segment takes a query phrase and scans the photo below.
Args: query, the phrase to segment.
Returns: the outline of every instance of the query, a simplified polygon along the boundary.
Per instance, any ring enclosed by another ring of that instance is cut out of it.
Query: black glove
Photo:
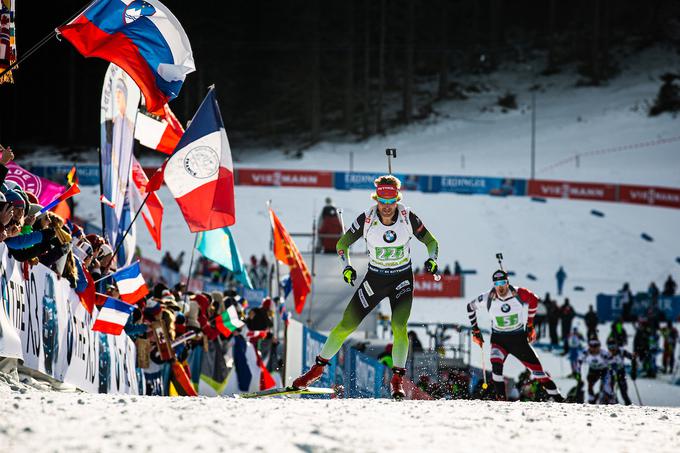
[[[351,284],[349,285],[354,286],[354,281],[356,280],[357,274],[355,270],[352,266],[346,266],[343,271],[343,279],[344,279],[346,283]]]
[[[438,266],[435,260],[431,258],[430,258],[424,263],[424,267],[425,271],[431,274],[435,274],[438,270]]]

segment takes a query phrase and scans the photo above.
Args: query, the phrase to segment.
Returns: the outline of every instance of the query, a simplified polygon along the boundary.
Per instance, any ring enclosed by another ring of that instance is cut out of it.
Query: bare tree
[[[448,10],[448,0],[440,0],[441,13],[440,22],[440,45],[441,49],[440,54],[439,82],[438,91],[438,97],[442,99],[446,98],[448,91],[449,54],[448,45],[449,47],[448,32],[449,23]]]
[[[355,23],[354,0],[347,0],[347,58],[345,70],[345,84],[344,107],[344,128],[348,133],[352,133],[354,128],[354,123],[353,119],[354,111],[354,53]]]
[[[370,136],[370,106],[371,102],[370,97],[370,6],[371,2],[366,0],[364,15],[365,15],[364,32],[364,65],[363,108],[363,113],[362,117],[363,129],[362,133],[364,138]]]
[[[414,66],[414,43],[415,39],[414,32],[414,0],[407,0],[406,34],[405,51],[405,62],[403,76],[403,121],[407,124],[411,123],[413,106],[413,88]]]
[[[322,0],[312,0],[312,10],[311,37],[312,41],[311,52],[311,63],[310,74],[311,78],[310,89],[310,139],[313,144],[320,139],[321,121],[321,102],[320,45],[320,30],[319,23],[321,19],[319,11],[319,2]]]
[[[376,130],[379,134],[384,132],[383,121],[383,108],[384,86],[385,47],[386,19],[386,0],[381,0],[380,5],[379,50],[378,73],[378,96],[376,110]]]

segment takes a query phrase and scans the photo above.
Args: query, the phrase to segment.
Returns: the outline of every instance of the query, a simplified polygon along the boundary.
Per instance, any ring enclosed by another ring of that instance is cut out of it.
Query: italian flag
[[[230,336],[234,331],[242,327],[245,324],[239,318],[235,307],[232,305],[225,311],[221,315],[216,318],[216,327],[222,334],[226,336]]]

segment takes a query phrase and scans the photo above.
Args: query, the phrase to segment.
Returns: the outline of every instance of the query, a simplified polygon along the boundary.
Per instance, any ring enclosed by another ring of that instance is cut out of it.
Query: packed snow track
[[[71,452],[165,451],[169,452],[208,451],[345,452],[484,451],[523,452],[536,448],[547,451],[680,452],[680,408],[569,405],[552,403],[506,403],[475,401],[426,401],[262,399],[141,397],[29,391],[23,393],[6,388],[0,391],[0,452]]]

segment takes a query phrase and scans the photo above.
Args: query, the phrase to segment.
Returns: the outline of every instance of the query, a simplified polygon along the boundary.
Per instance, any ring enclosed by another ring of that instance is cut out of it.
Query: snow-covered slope
[[[17,452],[90,451],[105,452],[124,451],[209,451],[346,452],[483,451],[524,452],[536,446],[552,451],[637,451],[676,452],[680,447],[680,408],[561,405],[550,403],[507,403],[472,401],[406,401],[398,403],[387,400],[313,400],[279,399],[245,400],[221,398],[164,398],[30,392],[26,393],[10,392],[0,386],[0,406],[4,409],[0,422],[0,450]]]

